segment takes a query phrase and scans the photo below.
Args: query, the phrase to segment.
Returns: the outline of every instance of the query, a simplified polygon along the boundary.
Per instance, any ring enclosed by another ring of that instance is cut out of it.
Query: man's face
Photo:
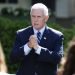
[[[46,15],[45,17],[43,10],[39,9],[33,9],[31,13],[31,19],[32,25],[35,29],[40,30],[45,24],[45,23],[47,20],[48,19]]]

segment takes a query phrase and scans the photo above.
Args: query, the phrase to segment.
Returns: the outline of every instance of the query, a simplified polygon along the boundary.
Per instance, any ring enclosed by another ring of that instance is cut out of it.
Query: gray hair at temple
[[[45,16],[48,16],[49,15],[47,6],[46,6],[42,3],[38,3],[34,4],[31,8],[30,15],[31,15],[33,9],[39,9],[43,10]]]

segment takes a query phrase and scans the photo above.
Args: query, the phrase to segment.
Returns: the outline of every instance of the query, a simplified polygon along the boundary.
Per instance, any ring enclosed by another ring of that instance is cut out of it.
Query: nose
[[[35,20],[36,23],[38,20],[38,18],[36,16],[34,20]]]

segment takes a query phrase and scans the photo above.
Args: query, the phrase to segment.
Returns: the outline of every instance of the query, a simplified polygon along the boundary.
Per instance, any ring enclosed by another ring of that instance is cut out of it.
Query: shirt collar
[[[43,27],[43,28],[39,30],[39,31],[41,34],[42,36],[45,29],[46,26]],[[38,31],[38,30],[36,30],[33,26],[34,34],[36,35]]]

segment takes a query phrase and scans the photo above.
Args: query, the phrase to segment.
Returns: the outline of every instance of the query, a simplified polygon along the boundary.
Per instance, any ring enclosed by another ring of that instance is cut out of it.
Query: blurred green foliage
[[[9,18],[3,17],[5,18],[1,17],[0,18],[0,38],[4,51],[6,57],[6,61],[8,68],[9,73],[15,73],[18,67],[18,65],[10,65],[10,60],[9,60],[11,49],[12,51],[12,47],[15,39],[15,32],[19,29],[26,27],[30,25],[30,21],[26,19],[27,20],[23,19],[25,20],[21,19],[23,20],[17,19],[13,19],[13,20]],[[59,25],[55,23],[52,23],[48,22],[48,26],[58,30],[62,32],[64,35],[64,48],[65,46],[64,50],[67,46],[67,42],[68,44],[69,40],[73,39],[72,38],[75,34],[74,29],[75,31],[75,27],[71,28],[72,29],[67,29],[62,27]]]
[[[23,16],[27,18],[29,18],[30,12],[28,9],[20,8],[20,7],[15,9],[14,11],[11,7],[5,7],[1,9],[1,15],[4,16],[12,16],[17,17],[15,16],[19,17],[23,17]]]

